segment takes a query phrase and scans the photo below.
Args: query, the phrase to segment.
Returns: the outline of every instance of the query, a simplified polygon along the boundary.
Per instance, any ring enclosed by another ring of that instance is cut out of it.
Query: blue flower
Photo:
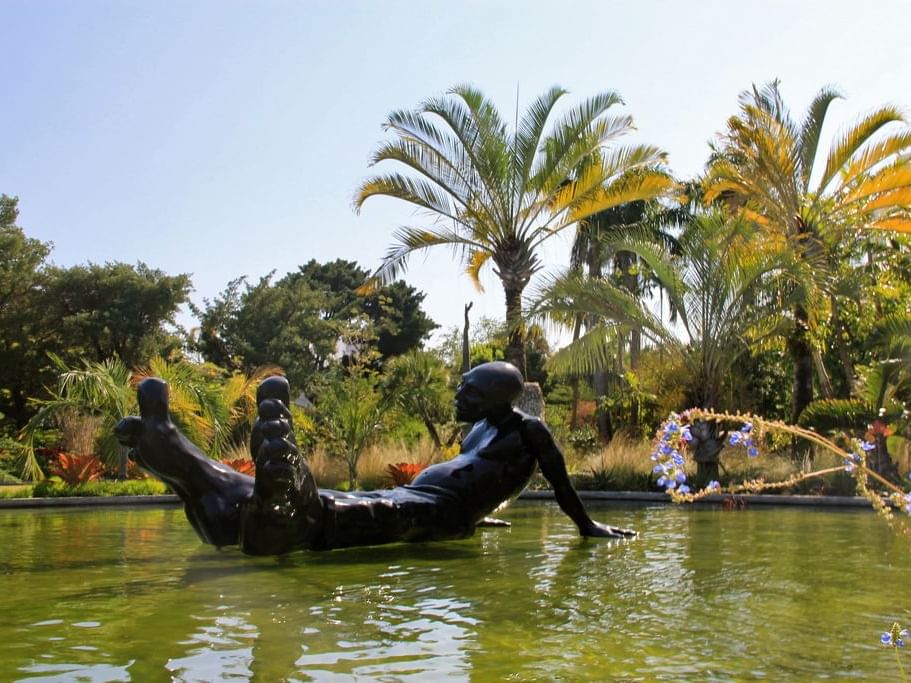
[[[729,441],[730,445],[735,446],[740,445],[743,438],[742,432],[733,432],[730,434]]]
[[[863,442],[860,442],[860,446],[864,451],[868,452],[873,450],[876,448],[875,444],[870,442],[865,441],[861,441]]]
[[[671,456],[673,461],[675,465],[683,467],[685,461],[683,455],[678,452],[679,451],[674,451]]]
[[[678,471],[675,476],[675,480],[679,483],[683,483],[686,479],[686,475],[683,471]]]
[[[759,454],[759,449],[754,446],[750,446],[747,451],[747,455],[752,458],[756,458]]]
[[[720,488],[720,484],[717,480],[712,480],[707,484],[706,488],[710,490],[715,490]]]
[[[854,461],[851,457],[845,457],[844,462],[844,470],[847,472],[853,472],[856,468]]]
[[[678,425],[672,422],[667,425],[666,429],[666,433],[668,434],[672,434],[678,431],[679,429]]]
[[[667,482],[668,481],[666,477],[663,476],[658,478],[657,483],[658,486],[662,486],[663,488]]]
[[[670,445],[666,444],[667,443],[662,443],[659,448],[659,451],[664,455],[669,455],[672,451],[673,450]]]
[[[692,441],[693,438],[688,425],[686,425],[681,428],[681,437],[684,441],[688,442]]]
[[[746,434],[751,432],[753,428],[753,426],[751,423],[747,422],[741,427],[741,432]]]
[[[677,489],[681,493],[690,493],[690,487],[684,484]]]
[[[653,473],[665,472],[666,470],[666,466],[662,464],[658,464],[653,467]]]
[[[676,480],[670,479],[668,481],[667,479],[666,489],[671,490],[675,488],[676,488],[677,484]]]
[[[892,636],[890,632],[884,632],[881,636],[881,644],[887,646],[892,645]]]

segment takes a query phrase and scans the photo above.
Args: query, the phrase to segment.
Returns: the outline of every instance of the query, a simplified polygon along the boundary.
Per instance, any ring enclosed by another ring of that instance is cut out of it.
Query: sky
[[[372,198],[358,215],[351,205],[356,187],[371,174],[369,155],[385,137],[381,125],[389,111],[413,107],[461,82],[476,85],[496,103],[507,120],[555,83],[569,89],[568,106],[607,89],[619,92],[638,129],[626,142],[656,144],[668,153],[670,168],[682,179],[701,172],[709,142],[736,110],[738,92],[777,77],[791,111],[800,116],[821,86],[835,85],[846,97],[833,106],[824,140],[865,112],[885,104],[911,108],[911,1],[676,1],[400,0],[261,1],[0,0],[0,75],[5,86],[0,106],[0,193],[19,196],[19,224],[29,236],[54,243],[51,259],[59,265],[141,261],[170,273],[191,273],[196,304],[215,297],[233,279],[244,274],[253,281],[275,269],[278,277],[311,260],[352,259],[370,271],[378,265],[399,225],[420,225],[426,218],[392,199]],[[464,304],[473,301],[472,318],[504,316],[503,293],[491,271],[482,278],[485,293],[477,293],[450,250],[413,256],[404,279],[427,295],[423,308],[442,327],[461,326]],[[563,265],[572,236],[569,232],[544,249],[545,273]],[[196,323],[186,310],[178,320],[189,328]]]

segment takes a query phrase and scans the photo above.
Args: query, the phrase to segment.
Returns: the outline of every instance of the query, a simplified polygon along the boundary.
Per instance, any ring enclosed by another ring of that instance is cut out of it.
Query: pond
[[[0,628],[0,680],[180,681],[255,680],[718,680],[897,679],[895,653],[879,645],[879,635],[895,620],[910,621],[909,545],[870,512],[779,508],[730,511],[689,507],[590,506],[594,518],[642,530],[642,539],[628,543],[580,540],[554,503],[520,502],[501,514],[513,527],[483,530],[467,541],[295,554],[280,558],[248,558],[233,550],[219,551],[199,544],[178,508],[4,511],[0,516],[0,593],[4,601]]]

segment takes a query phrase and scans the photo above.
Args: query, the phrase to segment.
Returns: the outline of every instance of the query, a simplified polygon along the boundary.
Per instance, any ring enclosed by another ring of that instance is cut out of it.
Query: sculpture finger
[[[168,386],[164,381],[158,378],[151,377],[141,381],[137,388],[137,394],[141,417],[144,419],[168,420],[169,399]]]
[[[286,378],[281,376],[271,376],[262,382],[257,389],[256,398],[258,406],[265,400],[270,399],[278,400],[286,406],[290,406],[290,386]]]

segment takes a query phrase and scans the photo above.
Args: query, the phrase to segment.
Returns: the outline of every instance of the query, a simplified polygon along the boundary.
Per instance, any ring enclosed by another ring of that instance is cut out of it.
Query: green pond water
[[[582,540],[553,503],[521,502],[501,514],[514,525],[509,529],[488,529],[465,541],[295,554],[280,558],[247,558],[235,550],[219,551],[200,544],[177,508],[0,512],[0,681],[435,680],[818,680],[823,679],[898,680],[895,652],[879,645],[879,635],[895,620],[911,623],[911,555],[908,544],[869,512],[782,508],[733,511],[671,506],[589,506],[594,518],[640,529],[641,539],[628,543]]]

